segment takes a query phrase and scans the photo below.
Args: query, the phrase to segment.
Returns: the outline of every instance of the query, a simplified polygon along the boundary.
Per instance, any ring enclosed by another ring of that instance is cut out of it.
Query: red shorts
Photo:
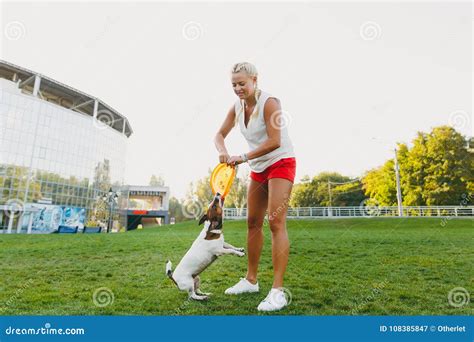
[[[258,182],[263,183],[267,182],[270,178],[281,178],[291,180],[289,181],[294,182],[295,175],[296,171],[296,161],[294,157],[290,158],[284,158],[276,162],[268,167],[262,172],[258,173],[251,171],[250,178]]]

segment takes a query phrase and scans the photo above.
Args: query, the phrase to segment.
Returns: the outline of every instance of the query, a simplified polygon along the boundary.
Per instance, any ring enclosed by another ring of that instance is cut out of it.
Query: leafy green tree
[[[191,201],[197,201],[204,205],[206,205],[212,200],[213,196],[212,189],[210,183],[210,177],[212,173],[212,169],[208,169],[208,175],[198,180],[194,183],[191,183],[189,187],[188,191],[186,195],[186,200]]]
[[[335,172],[323,172],[310,179],[308,175],[302,178],[300,183],[295,184],[290,202],[290,206],[297,207],[330,206],[358,206],[365,197],[363,193],[361,181],[347,177]]]
[[[474,178],[472,174],[472,170],[474,170],[474,138],[471,137],[466,144],[467,150],[469,153],[469,162],[467,163],[468,167],[471,172],[470,177],[468,177],[467,184],[467,192],[470,194],[474,194]]]
[[[463,136],[452,128],[447,126],[433,128],[432,132],[426,135],[426,154],[423,158],[426,164],[426,174],[424,180],[424,186],[422,196],[424,202],[428,205],[457,204],[462,200],[462,194],[467,193],[467,183],[473,179],[473,174],[472,161],[473,155],[467,151],[466,141]]]
[[[247,194],[249,179],[248,173],[247,173],[240,177],[235,177],[234,181],[230,190],[230,191],[225,200],[225,207],[230,208],[245,208],[247,205]]]
[[[373,204],[384,206],[390,206],[395,205],[397,201],[396,192],[396,185],[394,165],[393,159],[390,159],[381,167],[368,171],[362,179],[363,187],[366,195],[370,197],[372,205]]]
[[[181,201],[175,197],[171,197],[169,201],[169,207],[168,214],[169,212],[169,217],[174,217],[176,222],[180,222],[185,220],[185,218],[183,214],[182,205]]]
[[[397,155],[400,169],[400,181],[403,198],[403,204],[408,206],[431,205],[458,205],[473,191],[474,185],[474,155],[468,141],[451,127],[445,126],[436,127],[429,133],[419,132],[413,141],[411,148],[404,144],[399,144]],[[396,183],[393,159],[389,159],[383,166],[367,172],[363,179],[365,194],[375,201],[380,205],[396,205]]]
[[[350,179],[346,184],[337,185],[332,189],[332,193],[333,201],[335,206],[357,206],[361,204],[361,203],[366,197],[362,188],[362,184],[359,180],[355,181]]]

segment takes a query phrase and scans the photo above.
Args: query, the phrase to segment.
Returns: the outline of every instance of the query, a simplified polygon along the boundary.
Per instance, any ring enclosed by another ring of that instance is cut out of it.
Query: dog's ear
[[[202,224],[208,219],[207,214],[204,214],[200,219],[198,225],[201,225]]]

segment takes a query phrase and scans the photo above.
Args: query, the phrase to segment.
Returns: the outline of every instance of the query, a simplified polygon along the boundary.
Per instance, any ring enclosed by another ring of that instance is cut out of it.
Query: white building
[[[123,181],[126,158],[127,140],[133,132],[127,118],[99,99],[42,75],[4,61],[0,61],[0,229],[4,232],[50,232],[55,230],[61,225],[82,227],[89,217],[98,200],[110,187],[123,185]]]

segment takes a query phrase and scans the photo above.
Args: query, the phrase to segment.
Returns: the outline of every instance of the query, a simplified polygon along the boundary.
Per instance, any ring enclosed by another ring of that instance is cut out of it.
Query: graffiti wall
[[[34,213],[32,228],[33,232],[42,232],[46,233],[56,231],[60,225],[71,227],[79,227],[79,230],[83,230],[86,214],[85,208],[60,206],[47,204],[30,204],[30,207],[36,208],[38,211]],[[27,229],[29,217],[23,216],[22,229]]]

